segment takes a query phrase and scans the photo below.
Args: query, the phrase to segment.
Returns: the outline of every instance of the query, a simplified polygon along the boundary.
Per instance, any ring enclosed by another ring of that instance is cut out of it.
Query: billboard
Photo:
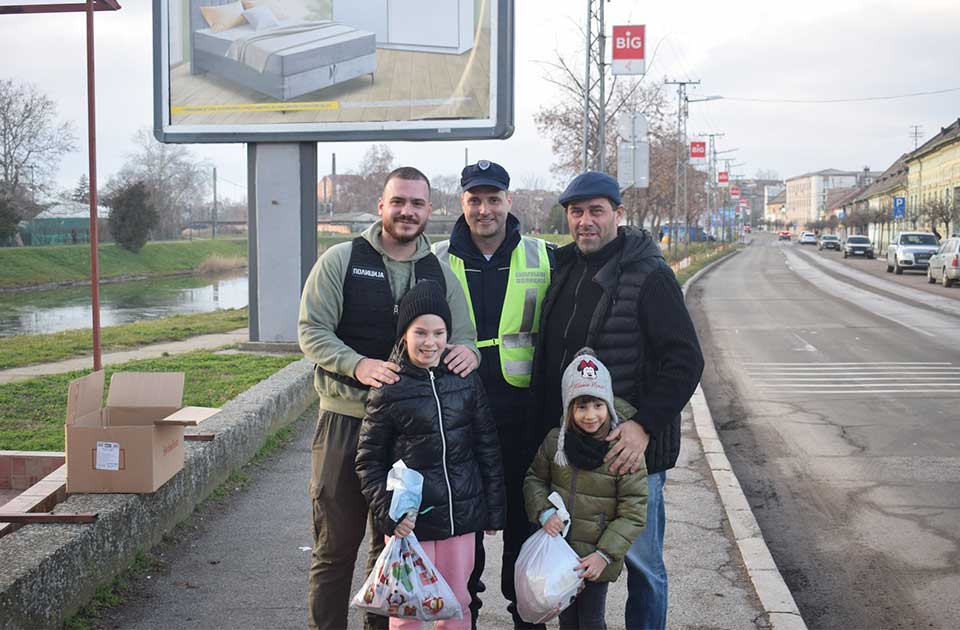
[[[718,184],[721,188],[729,186],[729,175],[728,171],[718,171]]]
[[[690,141],[690,157],[695,159],[698,158],[706,158],[706,143],[702,141]]]
[[[613,44],[611,69],[612,75],[645,75],[645,25],[612,26],[612,40]]]
[[[513,131],[513,0],[154,0],[154,134],[162,142],[202,142],[454,140],[510,137]]]

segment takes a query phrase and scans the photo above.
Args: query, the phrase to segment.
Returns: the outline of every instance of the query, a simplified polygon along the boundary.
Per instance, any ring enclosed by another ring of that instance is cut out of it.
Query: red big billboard
[[[627,26],[613,26],[612,37],[613,44],[611,70],[613,75],[640,75],[645,74],[645,25],[629,25]]]
[[[706,143],[701,141],[692,141],[690,144],[690,158],[706,158]]]

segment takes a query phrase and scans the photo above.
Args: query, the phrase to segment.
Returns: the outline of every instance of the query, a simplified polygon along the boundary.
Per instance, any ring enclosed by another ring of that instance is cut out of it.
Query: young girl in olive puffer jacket
[[[503,476],[497,432],[477,372],[462,378],[446,369],[442,360],[451,318],[443,291],[435,281],[422,281],[409,291],[400,302],[398,314],[398,342],[391,359],[400,365],[399,381],[370,391],[359,437],[356,468],[363,492],[379,529],[388,535],[407,536],[412,530],[457,597],[464,614],[463,618],[435,622],[435,627],[453,630],[470,630],[471,620],[467,582],[473,570],[476,532],[502,530],[505,514]],[[398,459],[424,476],[420,516],[395,522],[389,516],[392,493],[386,490],[387,472]],[[390,629],[420,628],[419,620],[390,618]]]
[[[550,536],[558,535],[564,526],[547,497],[553,492],[559,493],[572,520],[566,539],[581,560],[578,570],[586,581],[584,589],[570,606],[561,613],[559,623],[561,630],[587,629],[592,630],[605,629],[605,601],[608,583],[616,580],[621,572],[625,554],[645,526],[647,507],[647,475],[645,465],[635,473],[614,475],[603,461],[611,444],[606,438],[619,422],[616,406],[629,407],[626,403],[614,399],[609,372],[589,348],[583,348],[563,373],[561,388],[565,413],[561,426],[552,430],[541,445],[525,478],[524,493],[528,516],[531,521],[540,523]],[[634,410],[622,408],[624,417],[630,417]]]

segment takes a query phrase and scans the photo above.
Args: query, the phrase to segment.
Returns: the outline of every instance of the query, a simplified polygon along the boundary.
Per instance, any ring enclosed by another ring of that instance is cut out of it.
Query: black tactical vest
[[[398,302],[394,301],[389,279],[382,257],[364,237],[358,237],[353,240],[347,272],[343,284],[343,304],[341,318],[335,333],[345,344],[363,356],[383,360],[388,358],[396,340]],[[416,280],[430,279],[438,282],[446,294],[446,282],[438,259],[432,253],[414,262],[414,273]],[[332,377],[358,387],[365,387],[354,379],[326,373]]]

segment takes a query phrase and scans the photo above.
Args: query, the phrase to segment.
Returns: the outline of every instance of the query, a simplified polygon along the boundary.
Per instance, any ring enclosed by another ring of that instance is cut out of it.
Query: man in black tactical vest
[[[539,308],[550,282],[552,251],[543,240],[521,235],[519,220],[510,212],[512,200],[509,190],[510,176],[503,167],[493,162],[483,160],[463,168],[461,176],[461,201],[463,212],[452,232],[450,240],[434,244],[434,250],[442,261],[447,262],[465,291],[470,315],[477,328],[479,348],[483,359],[479,371],[498,426],[507,500],[507,518],[504,534],[501,573],[501,589],[517,627],[529,627],[515,612],[514,567],[520,548],[530,532],[524,507],[523,484],[529,462],[524,459],[523,444],[517,437],[525,419],[535,338],[538,330]],[[469,584],[472,600],[473,622],[475,628],[481,603],[477,592],[484,588],[480,580],[485,562],[482,534],[477,537],[475,568]]]
[[[532,378],[533,418],[530,424],[540,426],[529,438],[528,448],[535,450],[549,430],[560,423],[563,413],[560,388],[562,372],[578,350],[589,345],[609,369],[616,398],[636,410],[607,437],[612,445],[606,457],[612,473],[635,472],[644,457],[648,472],[648,511],[645,529],[626,554],[628,589],[625,627],[629,630],[665,628],[667,608],[667,575],[663,560],[663,533],[665,521],[663,490],[667,470],[675,466],[680,450],[680,414],[698,385],[703,368],[703,355],[678,282],[649,231],[631,226],[618,226],[625,213],[617,181],[604,173],[586,172],[575,178],[560,197],[574,242],[556,251],[556,271],[542,307],[541,333],[536,348]]]
[[[312,477],[310,487],[313,511],[314,541],[308,588],[309,627],[319,629],[342,630],[346,627],[353,571],[369,512],[355,472],[357,442],[368,389],[397,381],[399,366],[388,360],[396,335],[397,304],[404,293],[420,279],[429,278],[443,285],[453,319],[445,365],[463,377],[479,365],[474,326],[470,318],[462,288],[450,269],[432,254],[424,231],[431,212],[429,180],[417,168],[401,167],[388,175],[378,206],[379,220],[353,241],[336,245],[324,252],[306,280],[299,311],[299,342],[305,356],[316,363],[315,385],[320,399],[320,411],[312,448]],[[384,545],[383,533],[376,532],[371,523],[367,570],[368,574]],[[366,615],[366,628],[386,628],[387,617]]]

